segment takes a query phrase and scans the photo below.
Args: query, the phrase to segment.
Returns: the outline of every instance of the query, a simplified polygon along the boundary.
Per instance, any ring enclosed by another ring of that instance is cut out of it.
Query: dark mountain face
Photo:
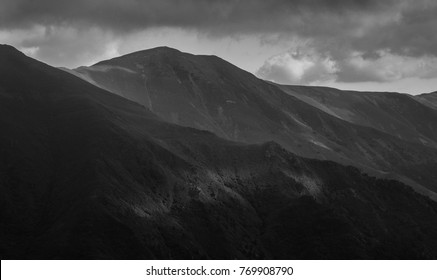
[[[141,104],[166,121],[180,125],[210,131],[223,138],[248,143],[260,143],[268,141],[275,141],[290,151],[299,155],[312,158],[333,160],[340,163],[356,166],[372,174],[396,178],[414,186],[423,193],[434,195],[437,190],[437,177],[430,169],[437,167],[437,131],[436,112],[409,97],[401,95],[362,95],[341,96],[338,92],[320,93],[332,97],[332,103],[338,102],[338,108],[331,104],[324,105],[320,101],[308,102],[308,98],[302,98],[302,89],[296,90],[294,96],[284,88],[266,82],[214,56],[197,56],[180,52],[169,48],[158,48],[139,52],[101,62],[93,66],[76,69],[76,74],[96,85]]]
[[[416,96],[414,98],[423,104],[437,110],[437,90],[436,92],[424,94]]]
[[[283,90],[291,95],[296,97],[303,101],[320,109],[327,113],[352,123],[373,128],[407,141],[414,142],[432,147],[437,147],[437,111],[433,110],[419,102],[412,96],[396,93],[342,91],[334,88],[277,85]]]
[[[357,169],[330,162],[300,158],[272,142],[252,146],[221,139],[211,133],[167,123],[139,105],[95,87],[71,75],[28,58],[12,48],[0,46],[0,188],[0,252],[2,259],[41,258],[129,259],[138,258],[212,258],[216,259],[293,258],[305,259],[384,258],[437,258],[437,203],[415,192],[404,184],[390,180],[380,180],[364,175]]]

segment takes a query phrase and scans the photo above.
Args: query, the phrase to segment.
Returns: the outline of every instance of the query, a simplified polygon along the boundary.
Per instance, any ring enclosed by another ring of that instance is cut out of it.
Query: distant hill
[[[376,179],[363,174],[357,169],[332,162],[303,158],[295,155],[273,142],[252,145],[225,140],[209,132],[168,123],[142,106],[101,89],[70,74],[31,59],[9,46],[0,46],[0,221],[0,255],[2,259],[197,259],[201,258],[226,259],[435,259],[437,255],[437,203],[417,193],[398,181]]]
[[[422,94],[414,97],[418,100],[418,101],[432,108],[437,110],[437,91],[432,93]]]
[[[339,118],[355,124],[371,127],[404,140],[435,147],[437,143],[437,111],[431,109],[417,101],[414,96],[390,92],[366,92],[342,91],[334,88],[278,85],[283,90],[293,96],[330,114]]]

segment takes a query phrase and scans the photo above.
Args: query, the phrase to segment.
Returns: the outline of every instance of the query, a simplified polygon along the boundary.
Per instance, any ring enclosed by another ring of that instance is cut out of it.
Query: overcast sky
[[[54,66],[74,67],[92,64],[101,60],[139,50],[165,45],[196,54],[215,54],[262,78],[285,84],[325,85],[346,89],[377,91],[395,91],[415,94],[437,90],[437,0],[202,0],[0,0],[0,43],[11,44],[27,54]]]

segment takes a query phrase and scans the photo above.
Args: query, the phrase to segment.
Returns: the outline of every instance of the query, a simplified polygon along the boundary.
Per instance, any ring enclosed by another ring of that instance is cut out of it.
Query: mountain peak
[[[165,46],[159,46],[154,48],[143,50],[144,51],[164,51],[181,52],[180,50],[171,47]]]
[[[140,57],[153,55],[162,56],[180,55],[182,52],[176,49],[166,46],[160,46],[154,48],[142,50],[130,53],[117,57],[107,60],[102,61],[95,64],[92,66],[99,65],[111,64],[117,61],[124,60],[136,60]]]
[[[19,50],[14,47],[10,45],[4,44],[0,44],[0,55],[10,55],[14,54],[18,55],[23,55],[23,53],[19,51]]]
[[[0,49],[6,49],[7,48],[12,49],[16,49],[12,46],[7,44],[0,44]]]
[[[158,64],[163,62],[168,64],[181,63],[183,64],[190,61],[196,64],[203,64],[202,68],[208,68],[214,65],[227,66],[231,65],[237,68],[236,66],[221,58],[215,55],[195,54],[181,51],[177,49],[166,46],[161,46],[153,48],[142,50],[120,56],[99,62],[90,67],[104,65],[121,66],[129,68],[128,66],[136,65],[147,60],[148,62],[153,61]]]
[[[180,54],[182,53],[180,50],[166,46],[160,46],[152,48],[141,50],[124,55],[125,56],[132,56],[140,54],[160,53],[167,53]]]

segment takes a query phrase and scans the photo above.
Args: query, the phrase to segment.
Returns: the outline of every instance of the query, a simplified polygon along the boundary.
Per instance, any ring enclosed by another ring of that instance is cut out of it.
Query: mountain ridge
[[[437,121],[437,113],[416,100],[414,96],[392,92],[368,92],[344,91],[332,88],[328,88],[310,87],[279,85],[277,86],[288,93],[310,104],[314,105],[328,113],[337,117],[353,123],[375,128],[379,130],[396,136],[400,131],[406,140],[422,143],[427,139],[428,145],[435,146],[437,139],[435,119]],[[423,125],[423,121],[429,122]],[[384,123],[388,118],[388,122]]]
[[[437,110],[437,91],[435,92],[427,93],[416,96],[415,95],[416,100],[417,100],[427,106],[428,106],[433,109]]]
[[[391,180],[379,180],[363,174],[357,169],[332,162],[306,159],[295,155],[273,142],[249,145],[222,139],[212,133],[165,122],[142,106],[103,90],[62,71],[23,56],[19,59],[2,55],[0,50],[0,75],[9,79],[0,79],[0,206],[0,254],[3,259],[385,259],[436,258],[437,254],[437,203],[416,193],[404,184]]]
[[[403,112],[390,109],[390,103],[382,102],[386,109],[379,109],[383,127],[377,127],[378,121],[368,121],[366,116],[362,117],[360,122],[354,122],[331,113],[288,93],[277,85],[260,80],[253,75],[221,59],[202,55],[198,56],[164,48],[158,48],[138,52],[98,63],[94,66],[75,69],[76,73],[105,89],[141,104],[152,111],[166,121],[180,125],[210,131],[226,139],[249,143],[260,143],[268,141],[275,141],[294,153],[310,158],[329,159],[345,164],[354,165],[373,173],[377,170],[404,175],[436,192],[437,179],[427,171],[437,164],[433,158],[437,157],[437,137],[434,119],[437,115],[435,112],[412,99],[399,95],[402,101],[394,101],[395,106],[409,104],[406,108],[423,106],[412,111],[417,115],[426,115],[421,120],[418,116],[410,125]],[[391,112],[389,116],[380,112]]]

